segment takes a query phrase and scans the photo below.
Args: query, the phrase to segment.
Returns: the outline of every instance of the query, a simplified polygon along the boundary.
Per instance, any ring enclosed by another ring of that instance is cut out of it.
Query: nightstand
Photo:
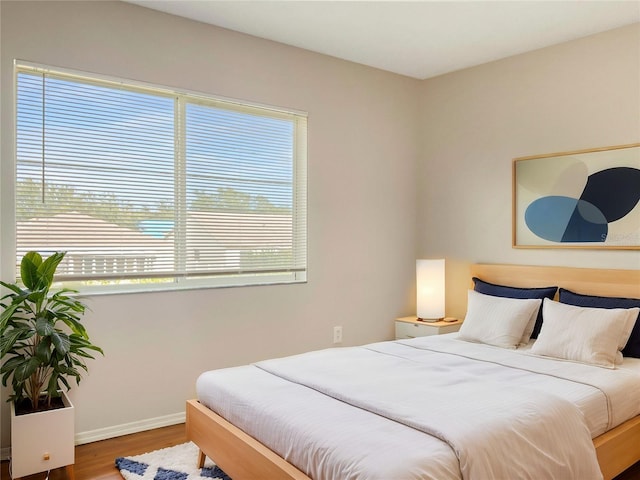
[[[401,339],[406,339],[424,336],[436,335],[457,332],[460,328],[463,321],[459,319],[453,322],[447,322],[441,321],[429,323],[429,322],[418,321],[416,316],[411,316],[409,317],[397,318],[395,321],[395,334],[396,340]]]

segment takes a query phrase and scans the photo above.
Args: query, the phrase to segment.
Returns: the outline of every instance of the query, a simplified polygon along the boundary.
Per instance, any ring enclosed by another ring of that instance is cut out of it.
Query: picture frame
[[[512,244],[514,248],[574,248],[631,250],[640,249],[640,143],[515,158],[513,162],[513,193]]]

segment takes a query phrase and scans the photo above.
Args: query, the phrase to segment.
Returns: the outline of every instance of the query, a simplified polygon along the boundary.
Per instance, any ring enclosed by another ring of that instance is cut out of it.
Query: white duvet
[[[632,370],[609,370],[550,360],[456,340],[450,335],[321,351],[263,362],[250,366],[207,372],[198,379],[197,388],[200,401],[284,457],[314,479],[457,479],[546,478],[580,479],[601,478],[591,438],[639,412],[640,374]],[[628,383],[639,389],[630,393]]]

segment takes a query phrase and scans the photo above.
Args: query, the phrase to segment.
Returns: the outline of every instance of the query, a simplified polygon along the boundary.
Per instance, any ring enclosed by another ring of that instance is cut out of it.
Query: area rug
[[[131,457],[120,457],[115,460],[115,464],[125,480],[232,480],[207,457],[204,468],[197,468],[198,448],[192,441],[179,445]]]

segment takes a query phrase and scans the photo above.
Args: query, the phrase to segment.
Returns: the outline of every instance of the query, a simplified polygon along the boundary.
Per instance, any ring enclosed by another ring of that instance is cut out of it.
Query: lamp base
[[[434,323],[438,322],[442,320],[442,318],[422,318],[418,317],[417,320],[418,321],[428,323]]]

